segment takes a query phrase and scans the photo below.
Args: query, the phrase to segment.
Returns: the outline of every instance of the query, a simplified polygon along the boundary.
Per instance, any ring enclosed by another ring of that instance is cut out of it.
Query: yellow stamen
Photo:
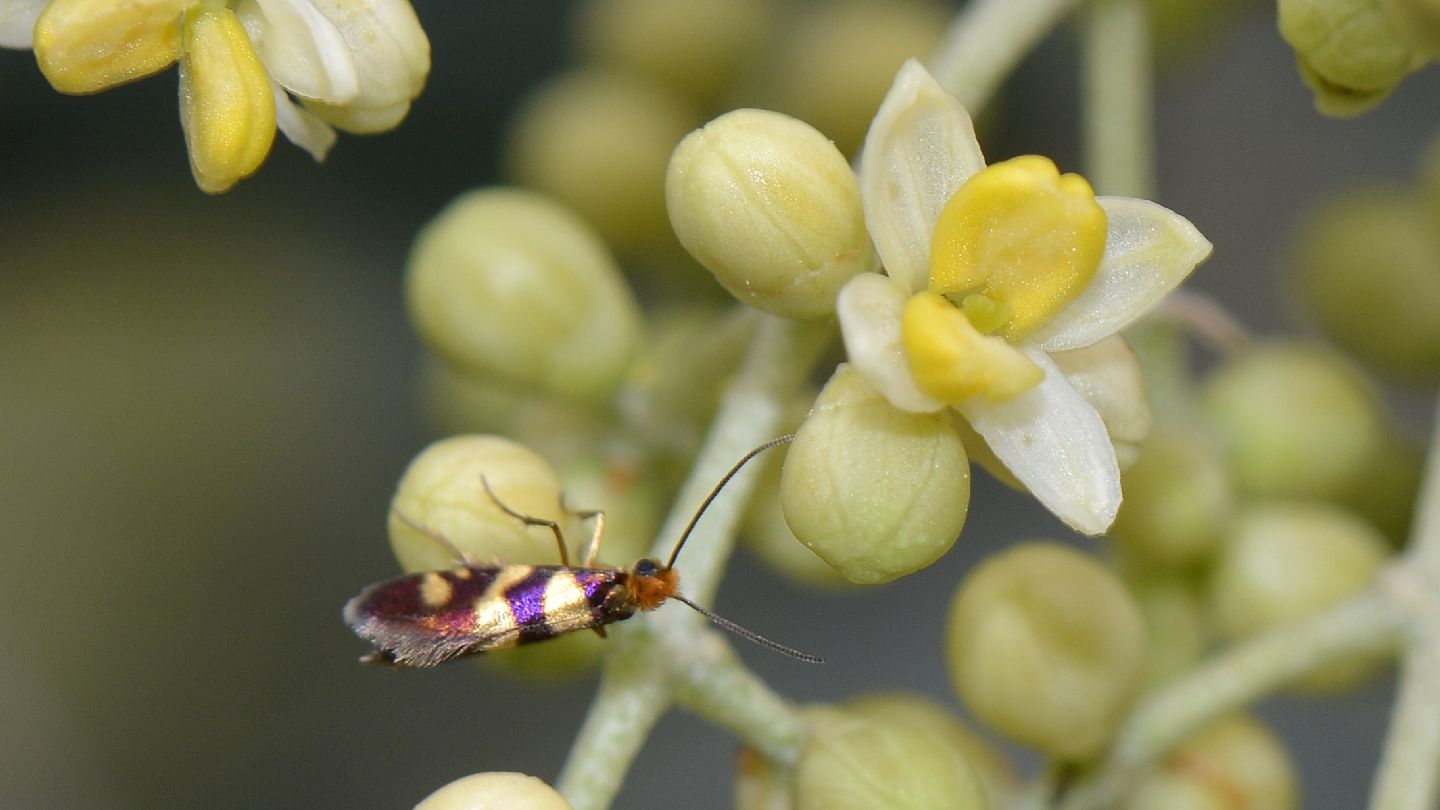
[[[236,15],[227,8],[206,7],[186,16],[184,31],[184,54],[181,59],[181,119],[188,145],[192,170],[199,187],[208,193],[220,193],[257,169],[267,155],[274,138],[276,108],[269,79]]]
[[[52,0],[38,18],[34,31],[33,46],[39,68],[57,91],[73,94],[93,93],[158,72],[176,61],[181,51],[181,16],[185,10],[197,4],[199,0]]]
[[[1039,384],[1044,378],[1044,371],[999,336],[985,336],[972,325],[963,312],[937,293],[928,291],[915,295],[907,301],[901,320],[901,338],[912,373],[921,389],[931,396],[951,404],[956,404],[975,396],[983,396],[993,402],[1009,399]]]
[[[995,331],[1008,340],[1017,340],[1049,320],[1087,285],[1099,267],[1106,239],[1106,216],[1087,181],[1075,174],[1060,175],[1052,162],[1040,156],[1024,156],[987,167],[960,186],[942,211],[931,238],[930,289],[960,299],[977,293],[1009,310],[1009,321]]]

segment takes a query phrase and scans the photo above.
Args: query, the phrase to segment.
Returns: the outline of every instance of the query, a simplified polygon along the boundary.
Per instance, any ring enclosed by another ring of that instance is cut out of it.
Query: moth
[[[361,661],[398,667],[424,667],[475,654],[537,642],[586,629],[605,637],[605,626],[657,608],[672,599],[690,607],[714,623],[749,640],[803,661],[817,663],[823,660],[769,640],[703,608],[680,593],[675,561],[705,510],[746,463],[765,450],[792,440],[788,434],[751,450],[724,475],[689,521],[664,565],[645,558],[624,569],[595,564],[604,527],[604,513],[597,511],[576,513],[583,519],[594,519],[595,527],[583,565],[571,565],[562,531],[556,522],[519,513],[500,501],[482,476],[484,491],[503,512],[529,526],[545,526],[555,535],[560,557],[559,565],[479,564],[471,561],[448,540],[399,514],[401,520],[447,547],[461,564],[452,569],[407,575],[370,585],[344,606],[343,617],[355,633],[375,647]]]

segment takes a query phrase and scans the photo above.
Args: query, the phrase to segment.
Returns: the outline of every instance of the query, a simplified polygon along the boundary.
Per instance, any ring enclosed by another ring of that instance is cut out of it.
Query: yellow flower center
[[[901,323],[901,337],[911,370],[919,386],[929,395],[947,403],[956,404],[975,396],[983,396],[992,402],[1009,399],[1039,384],[1045,373],[1022,353],[999,336],[988,336],[978,331],[964,312],[936,292],[926,291],[911,297],[904,308]]]
[[[176,61],[181,51],[181,14],[199,0],[51,0],[40,15],[35,26],[33,47],[39,67],[55,89],[65,93],[80,94],[93,93],[158,72]]]
[[[1045,323],[1084,289],[1097,271],[1106,241],[1107,219],[1089,184],[1077,174],[1060,174],[1052,162],[1040,156],[1024,156],[987,167],[961,186],[942,210],[932,236],[930,263],[930,289],[960,304],[977,329],[1015,342]]]

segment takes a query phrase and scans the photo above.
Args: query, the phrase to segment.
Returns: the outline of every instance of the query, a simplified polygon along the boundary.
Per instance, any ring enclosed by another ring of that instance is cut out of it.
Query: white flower
[[[429,68],[429,44],[408,0],[240,0],[228,3],[173,0],[0,0],[0,47],[33,48],[41,70],[58,91],[75,94],[93,93],[159,72],[179,61],[181,118],[197,183],[207,192],[222,192],[258,168],[268,153],[276,128],[321,161],[335,141],[335,128],[358,133],[379,132],[397,125],[423,87]]]
[[[1115,446],[1095,403],[1107,398],[1093,387],[1105,375],[1091,375],[1082,393],[1067,376],[1085,373],[1084,363],[1068,363],[1063,372],[1049,354],[1089,347],[1131,324],[1174,288],[1210,253],[1211,245],[1187,220],[1152,202],[1120,197],[1095,197],[1082,177],[1059,174],[1047,159],[1027,156],[986,168],[968,112],[913,60],[902,68],[870,128],[859,171],[866,222],[887,274],[863,274],[851,280],[838,297],[838,314],[850,362],[902,410],[928,413],[952,406],[984,440],[997,459],[1044,505],[1076,530],[1093,535],[1107,530],[1122,499]]]

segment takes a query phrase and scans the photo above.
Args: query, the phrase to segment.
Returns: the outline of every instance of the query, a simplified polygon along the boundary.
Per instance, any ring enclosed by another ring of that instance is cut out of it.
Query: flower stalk
[[[1154,196],[1153,97],[1153,66],[1147,8],[1143,0],[1093,0],[1082,15],[1083,139],[1086,172],[1099,193],[1148,198]]]
[[[968,109],[980,111],[1018,63],[1078,4],[1080,0],[972,0],[954,20],[927,65],[937,80]]]

